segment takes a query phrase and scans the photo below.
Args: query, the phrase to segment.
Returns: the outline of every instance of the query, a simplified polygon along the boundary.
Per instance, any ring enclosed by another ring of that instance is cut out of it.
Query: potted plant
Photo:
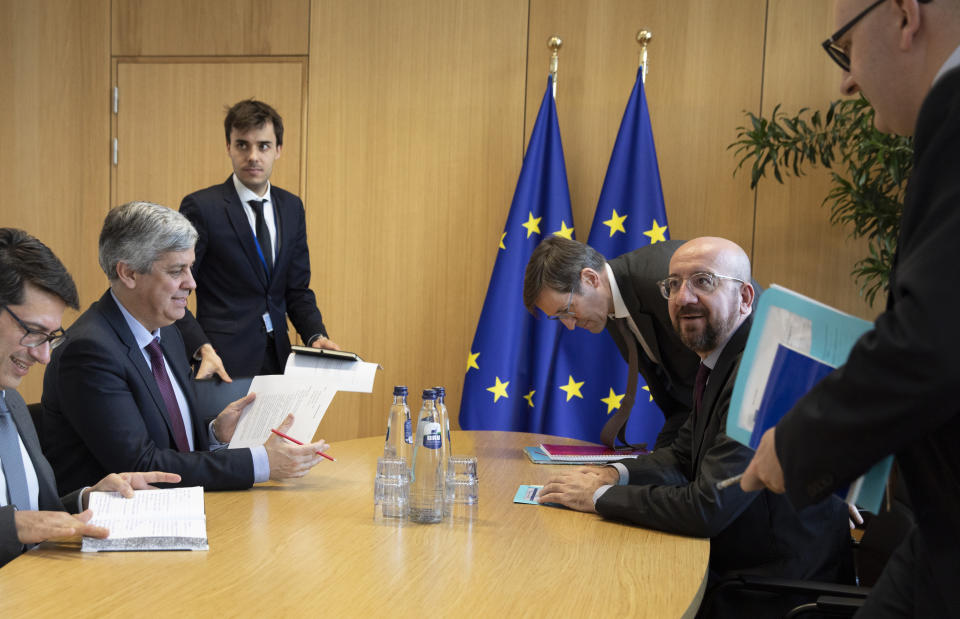
[[[831,170],[831,189],[821,204],[829,206],[831,223],[851,226],[851,237],[868,239],[868,255],[856,262],[852,274],[867,302],[872,306],[878,293],[886,290],[898,236],[904,191],[912,166],[912,139],[879,132],[873,125],[873,110],[863,97],[832,101],[825,113],[804,108],[791,117],[775,106],[769,119],[746,112],[751,124],[738,127],[737,140],[729,146],[740,158],[734,173],[751,161],[751,189],[755,188],[770,168],[777,182],[783,183],[784,176],[802,176],[807,165],[821,165]]]

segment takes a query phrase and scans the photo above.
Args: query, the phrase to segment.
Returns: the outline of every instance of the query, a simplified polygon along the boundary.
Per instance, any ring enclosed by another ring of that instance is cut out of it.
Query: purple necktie
[[[185,430],[181,413],[169,376],[166,370],[162,352],[159,343],[159,338],[155,338],[145,348],[150,356],[153,374],[165,404],[173,432],[173,436],[178,450],[182,452],[190,452],[189,444]]]

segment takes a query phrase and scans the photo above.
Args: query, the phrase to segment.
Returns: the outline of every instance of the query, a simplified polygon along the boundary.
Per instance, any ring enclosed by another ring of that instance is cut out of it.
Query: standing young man
[[[197,317],[189,313],[176,323],[184,338],[188,354],[202,362],[196,376],[203,379],[215,373],[228,380],[228,374],[243,376],[282,373],[291,346],[286,327],[288,315],[304,342],[313,347],[339,350],[339,346],[329,339],[310,284],[310,265],[303,203],[297,196],[269,183],[275,161],[281,157],[283,145],[283,124],[280,115],[268,104],[251,99],[239,102],[229,109],[224,124],[227,149],[235,173],[224,182],[185,196],[179,209],[199,232],[193,271],[197,284]]]

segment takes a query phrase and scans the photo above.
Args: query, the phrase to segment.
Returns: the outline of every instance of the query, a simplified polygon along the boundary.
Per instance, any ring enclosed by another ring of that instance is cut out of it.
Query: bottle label
[[[407,419],[404,423],[404,439],[405,443],[413,445],[412,428],[412,423],[411,419]]]
[[[440,424],[435,422],[427,422],[422,424],[423,430],[421,446],[430,449],[439,449],[442,445],[442,434]]]

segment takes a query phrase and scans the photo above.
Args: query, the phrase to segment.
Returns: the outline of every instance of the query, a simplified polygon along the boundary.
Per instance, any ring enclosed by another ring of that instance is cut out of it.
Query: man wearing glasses
[[[671,326],[667,310],[655,283],[666,273],[670,258],[681,241],[670,241],[650,245],[607,261],[589,245],[553,235],[541,242],[531,255],[526,268],[524,284],[524,303],[531,313],[538,307],[549,318],[560,322],[569,329],[580,327],[597,334],[606,329],[617,345],[625,361],[629,362],[631,346],[636,350],[637,370],[644,378],[654,400],[664,415],[665,421],[654,447],[661,448],[671,443],[690,412],[692,390],[698,359],[681,341]]]
[[[751,280],[749,259],[739,246],[725,239],[704,237],[683,244],[670,259],[669,275],[658,284],[675,331],[700,360],[693,391],[694,409],[671,446],[613,466],[583,468],[551,479],[542,489],[541,500],[671,533],[712,539],[705,616],[781,616],[798,600],[775,598],[757,599],[736,593],[712,595],[708,592],[725,577],[740,573],[836,582],[844,578],[849,556],[849,535],[845,504],[835,498],[797,512],[784,497],[768,492],[747,494],[736,486],[719,489],[716,483],[743,470],[753,451],[725,435],[727,413],[739,363],[749,333],[755,292]]]
[[[0,534],[0,567],[14,559],[30,545],[51,539],[81,535],[103,538],[109,535],[107,529],[89,524],[92,514],[86,507],[90,491],[117,491],[131,497],[134,489],[145,489],[155,482],[178,482],[180,476],[164,473],[128,473],[108,475],[93,487],[75,491],[64,497],[58,497],[52,470],[42,453],[36,432],[24,401],[15,390],[34,364],[48,362],[51,348],[63,339],[61,320],[65,307],[78,308],[78,298],[74,282],[63,265],[44,244],[21,230],[2,228],[0,232],[0,385]]]
[[[914,165],[905,195],[897,253],[890,281],[887,309],[853,349],[846,365],[824,379],[765,435],[741,483],[746,491],[764,488],[787,494],[797,509],[815,503],[856,478],[884,456],[895,454],[918,524],[892,556],[860,614],[870,617],[955,617],[960,607],[957,562],[960,552],[960,404],[958,397],[960,333],[951,319],[960,302],[960,276],[956,271],[960,250],[960,3],[956,0],[841,0],[834,5],[838,31],[823,44],[842,70],[841,88],[844,94],[862,93],[874,108],[877,129],[914,137]]]

